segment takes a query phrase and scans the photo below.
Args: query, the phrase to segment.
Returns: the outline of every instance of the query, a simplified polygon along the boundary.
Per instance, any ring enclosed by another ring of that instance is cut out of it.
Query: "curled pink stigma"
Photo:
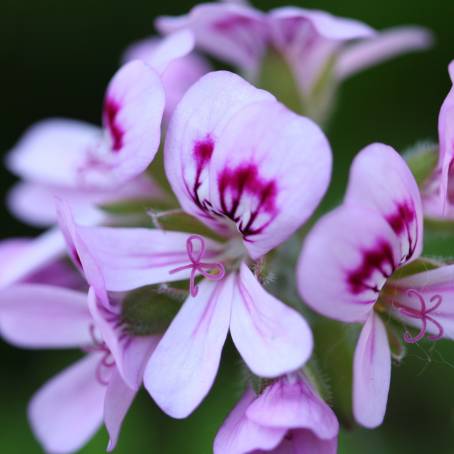
[[[404,333],[403,337],[404,341],[411,344],[419,342],[426,334],[428,322],[432,323],[437,329],[438,333],[434,335],[429,335],[427,338],[432,341],[436,341],[442,338],[444,334],[443,328],[441,325],[433,316],[429,315],[439,308],[442,302],[442,296],[437,294],[432,296],[429,301],[434,305],[430,308],[427,307],[424,297],[418,291],[411,289],[406,293],[410,297],[416,297],[420,306],[419,310],[407,307],[399,303],[395,303],[397,310],[403,315],[412,318],[421,320],[422,326],[416,336],[412,336],[408,331]]]
[[[198,288],[195,282],[197,271],[207,279],[214,281],[221,281],[225,276],[225,268],[223,264],[219,262],[211,263],[203,262],[201,261],[206,251],[205,241],[200,235],[191,235],[187,240],[187,253],[191,263],[186,265],[181,266],[170,271],[168,273],[173,274],[184,270],[191,269],[190,282],[190,293],[193,298],[198,294]],[[196,252],[194,245],[195,241],[200,243],[200,247]]]
[[[105,373],[106,369],[109,369],[115,366],[115,362],[110,351],[105,342],[101,340],[96,336],[95,327],[92,323],[89,328],[93,344],[82,349],[86,352],[91,353],[98,352],[102,354],[101,358],[96,369],[96,378],[98,382],[102,385],[106,386],[110,383],[107,377],[106,379],[106,375],[111,375]]]

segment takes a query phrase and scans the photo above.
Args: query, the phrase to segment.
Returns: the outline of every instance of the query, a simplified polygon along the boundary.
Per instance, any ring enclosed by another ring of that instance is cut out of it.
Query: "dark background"
[[[66,116],[98,123],[104,88],[117,67],[122,49],[132,41],[153,34],[153,19],[159,14],[183,14],[195,3],[188,0],[149,1],[85,0],[2,0],[0,9],[1,111],[0,151],[6,152],[26,128],[37,120],[50,116]],[[436,124],[439,107],[450,86],[446,66],[454,56],[454,3],[450,0],[383,0],[374,2],[361,0],[294,0],[296,5],[327,10],[335,14],[357,18],[379,29],[402,24],[421,24],[433,30],[437,41],[432,51],[405,56],[356,76],[342,86],[338,107],[328,132],[335,156],[335,171],[332,198],[340,198],[343,192],[348,167],[353,155],[363,146],[373,141],[388,143],[401,150],[421,139],[436,138]],[[454,453],[454,347],[447,340],[434,345],[426,344],[410,348],[402,365],[394,367],[389,408],[385,424],[377,431],[358,430],[341,435],[340,453],[358,454]],[[175,453],[200,454],[210,453],[214,434],[238,396],[240,389],[234,349],[230,346],[224,353],[223,367],[216,386],[204,404],[186,421],[174,421],[161,414],[144,392],[128,414],[116,453],[132,454],[149,452],[169,454]],[[26,418],[26,404],[34,390],[72,360],[72,354],[65,352],[22,352],[0,343],[0,452],[6,454],[41,453],[30,431]],[[35,233],[13,220],[2,204],[1,219],[2,238]],[[102,453],[108,440],[103,429],[81,453]],[[454,244],[433,242],[427,245],[426,252],[454,256]],[[3,195],[15,179],[1,169],[0,189]],[[277,1],[257,1],[256,6],[266,9],[284,4]]]

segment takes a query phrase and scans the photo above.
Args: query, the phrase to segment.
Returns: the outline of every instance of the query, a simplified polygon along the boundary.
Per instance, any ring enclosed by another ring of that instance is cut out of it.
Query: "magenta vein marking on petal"
[[[123,146],[124,132],[118,122],[117,117],[120,110],[120,104],[110,96],[107,96],[105,100],[104,107],[104,116],[106,125],[111,135],[113,143],[112,144],[112,148],[114,152],[119,152]]]
[[[206,251],[206,247],[204,239],[198,235],[190,235],[187,240],[187,254],[191,262],[190,264],[181,266],[169,271],[170,275],[187,269],[191,269],[190,282],[190,293],[193,298],[198,294],[198,288],[195,282],[196,275],[199,273],[203,275],[206,279],[214,281],[221,281],[225,276],[225,268],[223,264],[219,262],[209,263],[201,261]],[[199,250],[195,250],[194,243],[199,242]]]
[[[237,224],[238,229],[245,239],[249,237],[263,232],[274,219],[278,213],[276,200],[278,192],[278,187],[275,180],[267,180],[260,177],[258,167],[253,163],[246,162],[240,164],[234,168],[225,167],[218,177],[218,184],[220,196],[220,213]],[[256,202],[256,207],[249,214],[249,218],[244,225],[242,217],[245,213],[238,213],[241,202],[244,197],[252,197]],[[258,226],[255,225],[259,214],[266,214],[269,218]],[[229,193],[231,202],[229,207],[227,203],[227,196]]]
[[[261,312],[255,303],[249,292],[247,288],[241,280],[241,279],[238,275],[237,280],[237,284],[241,295],[244,302],[245,307],[250,316],[250,320],[251,320],[255,328],[259,334],[263,338],[267,338],[266,334],[262,328],[266,325],[266,323],[258,324],[256,319],[260,318],[262,322],[267,322],[271,330],[271,319]]]
[[[225,284],[225,281],[220,281],[215,287],[212,292],[205,306],[201,316],[197,323],[197,324],[191,334],[193,337],[197,335],[203,325],[209,324],[212,318],[216,304],[218,304],[218,295],[222,290]]]

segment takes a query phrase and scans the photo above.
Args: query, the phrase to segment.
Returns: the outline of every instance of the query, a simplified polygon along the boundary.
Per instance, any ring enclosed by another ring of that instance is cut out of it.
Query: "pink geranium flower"
[[[307,95],[311,90],[329,64],[333,65],[334,82],[339,82],[366,68],[403,53],[428,47],[432,41],[430,33],[419,27],[401,27],[381,32],[376,32],[364,23],[351,19],[337,17],[322,11],[291,7],[283,7],[264,13],[246,4],[234,4],[234,2],[204,3],[195,6],[187,15],[176,17],[162,17],[157,20],[157,27],[163,34],[182,29],[189,29],[194,33],[198,47],[216,57],[241,68],[254,79],[259,72],[264,56],[268,50],[277,50],[286,59],[293,71],[302,95]]]
[[[165,102],[163,75],[173,60],[184,56],[193,49],[193,36],[188,32],[181,32],[164,39],[155,51],[155,57],[150,64],[135,60],[123,66],[115,75],[107,88],[103,110],[103,128],[75,120],[59,119],[44,120],[29,129],[7,157],[7,164],[10,170],[22,179],[12,190],[9,196],[9,206],[12,212],[22,220],[36,226],[51,226],[56,223],[55,196],[62,197],[70,202],[78,219],[85,224],[97,224],[107,221],[107,215],[96,205],[131,199],[156,197],[163,193],[144,172],[153,159],[159,147],[161,134],[161,123]],[[39,270],[61,257],[65,249],[65,243],[58,228],[53,227],[30,243],[0,277],[0,286],[10,285]]]
[[[209,73],[189,89],[178,106],[169,125],[165,151],[165,166],[168,179],[183,209],[204,223],[225,240],[217,241],[187,233],[138,228],[94,228],[77,226],[65,204],[61,206],[61,224],[67,234],[74,259],[90,274],[97,269],[90,281],[101,296],[105,287],[108,291],[126,291],[146,285],[190,278],[190,295],[168,329],[148,364],[145,373],[145,386],[161,408],[173,417],[185,417],[194,410],[209,390],[216,375],[223,345],[229,331],[237,348],[251,370],[259,376],[275,377],[299,368],[312,353],[312,337],[308,325],[296,311],[279,301],[262,287],[248,266],[287,239],[313,212],[328,187],[331,168],[331,151],[325,136],[313,122],[289,111],[270,94],[256,88],[230,72]],[[196,285],[195,276],[201,274],[205,278]]]
[[[249,454],[258,453],[285,454],[289,453],[314,454],[335,454],[337,450],[337,438],[339,426],[336,416],[331,409],[320,397],[303,374],[293,374],[286,377],[282,377],[269,385],[258,395],[250,389],[246,392],[241,400],[228,417],[219,431],[214,442],[214,454]]]
[[[86,293],[46,285],[19,284],[0,291],[0,334],[9,342],[22,348],[79,348],[87,353],[85,357],[46,383],[32,398],[29,408],[29,417],[34,433],[47,452],[69,453],[77,451],[92,437],[103,421],[110,435],[108,451],[115,447],[122,422],[142,381],[144,365],[158,342],[158,337],[132,337],[123,329],[117,307],[113,306],[108,310],[97,302],[94,292],[90,289],[87,302]]]
[[[374,144],[365,148],[355,159],[351,168],[349,185],[343,205],[323,217],[309,234],[303,247],[298,268],[298,280],[300,292],[305,302],[321,314],[344,322],[364,324],[356,348],[354,360],[353,407],[357,421],[367,427],[376,427],[382,422],[386,408],[391,369],[391,355],[386,326],[381,314],[386,314],[420,331],[414,336],[408,332],[403,336],[406,342],[415,343],[427,335],[431,341],[445,337],[454,338],[453,312],[451,300],[454,296],[453,277],[454,267],[447,266],[406,276],[399,276],[399,270],[420,256],[423,242],[423,217],[420,193],[414,178],[403,159],[392,148],[382,144]]]

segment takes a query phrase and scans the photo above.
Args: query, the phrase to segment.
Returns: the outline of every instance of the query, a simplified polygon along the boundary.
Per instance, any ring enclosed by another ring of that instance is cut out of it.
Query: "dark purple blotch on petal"
[[[124,132],[118,123],[117,118],[118,113],[120,110],[120,104],[115,100],[111,97],[107,96],[104,103],[104,118],[105,124],[109,131],[112,138],[112,148],[114,152],[120,151],[123,146],[123,140]]]
[[[373,275],[377,271],[387,280],[395,270],[397,266],[395,262],[392,247],[386,240],[380,240],[375,247],[364,251],[362,261],[358,268],[348,273],[347,280],[350,291],[356,295],[362,293],[363,291],[370,290],[379,293],[380,289],[376,284],[367,282]]]
[[[277,213],[276,200],[278,191],[276,181],[264,179],[260,176],[257,166],[252,163],[243,163],[234,168],[225,168],[218,177],[218,183],[220,196],[221,212],[223,215],[237,223],[239,231],[246,237],[260,233],[268,226]],[[242,216],[245,214],[238,211],[242,198],[248,196],[254,198],[256,202],[255,206],[252,210],[246,223],[243,223]],[[255,225],[259,214],[268,213],[268,220],[258,226]]]
[[[412,256],[416,247],[417,239],[412,237],[411,224],[416,221],[416,214],[413,205],[407,201],[397,204],[395,212],[392,213],[386,217],[387,221],[390,225],[396,235],[400,236],[402,235],[406,235],[409,243],[409,250],[405,257],[401,258],[404,260],[409,260]]]

